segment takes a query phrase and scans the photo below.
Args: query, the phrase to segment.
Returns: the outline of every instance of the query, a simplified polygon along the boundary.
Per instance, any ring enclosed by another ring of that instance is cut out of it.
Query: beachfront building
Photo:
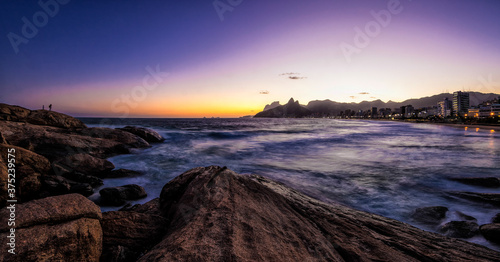
[[[471,118],[479,118],[480,109],[478,108],[469,108],[468,111],[467,116]]]
[[[492,104],[491,107],[491,111],[490,115],[494,117],[497,116],[495,117],[500,117],[500,104]]]
[[[468,113],[469,105],[470,107],[469,93],[465,92],[458,91],[453,93],[453,115],[460,116],[462,116]]]
[[[442,101],[438,102],[438,115],[441,117],[446,117],[451,116],[452,112],[452,101],[451,101],[447,98],[446,98]]]

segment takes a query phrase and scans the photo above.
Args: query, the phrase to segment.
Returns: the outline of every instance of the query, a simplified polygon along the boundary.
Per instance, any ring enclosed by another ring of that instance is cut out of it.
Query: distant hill
[[[402,102],[396,102],[392,101],[384,102],[380,100],[368,101],[363,101],[359,103],[345,103],[328,100],[320,100],[310,101],[304,108],[310,110],[310,115],[302,115],[307,111],[302,111],[299,117],[310,116],[335,116],[342,111],[349,110],[353,111],[368,110],[373,107],[382,108],[392,108],[390,109],[398,108],[402,106],[411,105],[415,108],[419,108],[436,106],[438,102],[444,100],[447,96],[451,101],[454,95],[451,93],[442,93],[437,95],[426,97],[409,99]],[[270,105],[266,105],[264,112],[257,113],[256,117],[292,117],[285,113],[284,112],[284,106],[280,106],[278,102],[274,102]],[[470,96],[470,106],[476,106],[485,101],[496,99],[500,96],[499,94],[488,93],[488,94],[477,92],[469,92]],[[272,106],[277,104],[279,106],[273,107]],[[279,116],[281,115],[288,115],[286,116]],[[271,109],[265,109],[270,107]]]
[[[280,106],[280,105],[279,101],[274,101],[273,103],[269,104],[268,104],[265,106],[263,111],[269,110],[277,107]]]
[[[283,105],[279,105],[275,107],[261,112],[255,115],[255,117],[259,117],[280,118],[299,118],[313,115],[312,114],[312,111],[303,106],[299,104],[299,101],[295,101],[292,97],[287,104]]]

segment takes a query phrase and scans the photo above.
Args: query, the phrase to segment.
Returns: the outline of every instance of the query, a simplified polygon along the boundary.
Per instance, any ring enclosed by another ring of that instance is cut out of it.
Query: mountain
[[[384,102],[380,100],[368,101],[363,101],[359,103],[349,103],[337,102],[329,100],[317,100],[311,101],[304,107],[312,113],[309,115],[302,115],[299,117],[310,116],[314,117],[329,116],[336,116],[342,111],[350,110],[356,112],[360,110],[369,110],[373,107],[377,107],[378,109],[385,108],[389,108],[394,109],[402,106],[411,105],[415,108],[431,107],[436,106],[439,101],[442,101],[446,98],[453,100],[453,93],[441,93],[441,94],[420,98],[414,98],[399,102],[390,101]],[[488,93],[488,94],[477,92],[469,92],[470,98],[470,106],[476,106],[485,101],[496,99],[499,97],[499,94]],[[290,116],[280,116],[282,113],[280,106],[273,108],[277,110],[272,111],[266,110],[267,107],[278,102],[274,102],[270,105],[266,105],[266,107],[264,111],[257,114],[256,117],[292,117]]]
[[[263,111],[269,110],[277,107],[280,106],[280,105],[279,101],[274,101],[273,103],[269,104],[268,104],[265,106]]]
[[[299,101],[295,101],[292,97],[286,105],[280,105],[270,109],[261,112],[255,115],[255,117],[281,118],[299,118],[308,116],[312,115],[313,112],[305,107],[299,104]]]

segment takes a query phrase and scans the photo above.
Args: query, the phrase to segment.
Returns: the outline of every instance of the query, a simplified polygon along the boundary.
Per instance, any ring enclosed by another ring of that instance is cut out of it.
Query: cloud
[[[289,72],[287,73],[283,73],[278,75],[281,76],[286,76],[288,79],[295,80],[307,79],[307,77],[304,77],[300,76],[300,73]]]
[[[369,97],[372,99],[376,99],[377,98],[373,96]]]
[[[300,77],[294,76],[290,76],[287,78],[294,80],[307,79],[307,77]]]
[[[285,76],[296,75],[300,75],[300,73],[296,73],[290,72],[288,73],[283,73],[278,75],[281,76]]]
[[[353,96],[350,96],[351,99],[355,99],[357,97]]]
[[[269,91],[267,90],[262,90],[258,93],[260,94],[264,94],[265,95],[269,94]]]
[[[363,95],[367,95],[371,93],[367,92],[361,92],[358,94]]]

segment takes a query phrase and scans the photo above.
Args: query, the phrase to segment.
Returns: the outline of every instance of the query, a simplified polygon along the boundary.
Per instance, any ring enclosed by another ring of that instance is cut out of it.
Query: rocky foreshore
[[[124,176],[137,176],[141,174],[131,170],[116,169],[106,158],[117,154],[130,153],[130,149],[150,147],[150,143],[162,142],[163,138],[154,131],[136,127],[126,127],[121,129],[89,128],[77,119],[60,113],[43,110],[32,111],[21,107],[0,104],[0,208],[0,238],[8,241],[15,235],[15,255],[8,252],[9,246],[5,245],[0,253],[0,261],[500,261],[500,253],[479,245],[418,229],[405,223],[338,205],[322,203],[281,184],[257,175],[240,175],[224,167],[200,167],[187,171],[166,184],[159,197],[143,205],[125,206],[121,210],[102,213],[98,205],[87,198],[102,184],[102,179]],[[98,204],[121,206],[131,199],[143,197],[148,193],[136,185],[124,185],[120,187],[100,189],[102,197]],[[16,165],[16,199],[13,228],[8,223],[13,215],[7,189],[8,180],[7,162],[9,149],[15,149]],[[492,241],[498,241],[500,219],[495,218],[492,223],[473,229]],[[436,208],[420,211],[430,219],[441,219],[447,212],[446,208]],[[455,223],[444,229],[467,227],[473,223]]]

